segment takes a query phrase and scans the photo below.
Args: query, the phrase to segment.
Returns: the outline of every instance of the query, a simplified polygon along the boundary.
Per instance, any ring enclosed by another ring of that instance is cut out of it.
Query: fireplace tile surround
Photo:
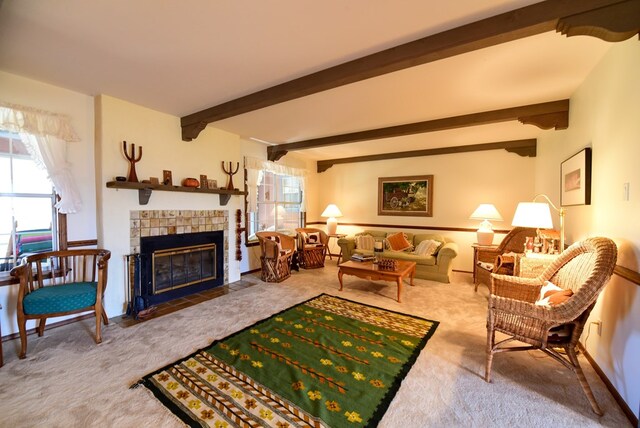
[[[181,234],[210,231],[223,231],[224,237],[224,284],[228,284],[229,279],[228,270],[228,210],[131,210],[130,215],[130,254],[136,254],[140,252],[140,237]]]

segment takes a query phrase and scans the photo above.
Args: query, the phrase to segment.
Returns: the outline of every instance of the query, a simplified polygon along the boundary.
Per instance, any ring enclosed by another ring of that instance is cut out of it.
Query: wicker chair
[[[108,250],[98,249],[84,249],[80,250],[51,251],[32,255],[25,258],[22,265],[12,269],[11,275],[20,279],[20,286],[18,294],[17,315],[18,325],[21,342],[21,350],[18,358],[26,358],[27,343],[26,320],[31,319],[39,320],[37,327],[38,337],[43,335],[47,318],[89,311],[94,311],[96,319],[95,343],[101,343],[101,323],[108,324],[108,318],[103,306],[104,293],[107,285],[108,261],[111,255]]]
[[[586,322],[599,294],[608,282],[616,263],[617,251],[615,243],[607,238],[590,238],[570,246],[537,278],[525,278],[493,274],[488,306],[487,337],[487,355],[485,381],[490,382],[493,354],[501,352],[540,349],[574,372],[595,413],[602,414],[579,364],[575,349]],[[564,302],[551,307],[537,306],[535,302],[546,280],[565,290],[571,289],[575,293]],[[502,346],[514,339],[531,346]],[[496,343],[495,338],[496,331],[506,334],[508,338]],[[557,331],[560,327],[566,335],[550,335],[550,329]],[[563,349],[568,358],[563,357],[556,349]]]
[[[256,235],[259,240],[261,251],[261,279],[266,282],[280,282],[285,280],[291,276],[291,263],[295,250],[295,239],[287,235],[276,232],[257,232]]]
[[[476,274],[474,279],[476,292],[480,283],[489,286],[491,280],[491,273],[508,274],[513,275],[513,265],[502,265],[501,267],[497,261],[498,257],[506,253],[524,253],[524,245],[527,237],[536,237],[536,228],[515,227],[506,235],[498,246],[494,248],[489,247],[485,248],[478,248],[476,257],[478,262],[489,263],[494,266],[494,270],[488,270],[479,266],[474,266],[474,271]]]
[[[297,244],[300,266],[306,269],[308,269],[324,267],[324,263],[328,246],[328,236],[323,230],[314,228],[297,228]],[[309,238],[310,234],[317,234],[319,241],[309,242]]]

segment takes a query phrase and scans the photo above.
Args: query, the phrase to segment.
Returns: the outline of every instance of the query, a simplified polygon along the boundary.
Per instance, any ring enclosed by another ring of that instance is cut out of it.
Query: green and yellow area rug
[[[323,294],[283,311],[214,343],[210,346],[144,377],[141,381],[162,403],[189,426],[236,427],[353,427],[374,426],[379,422],[417,357],[437,328],[439,323]]]

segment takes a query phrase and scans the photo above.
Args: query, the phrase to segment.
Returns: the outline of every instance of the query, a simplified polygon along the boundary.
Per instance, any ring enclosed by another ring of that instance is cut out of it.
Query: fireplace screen
[[[160,293],[199,283],[210,280],[215,279],[216,275],[216,244],[207,244],[194,246],[160,250],[153,252],[152,259],[152,264],[153,278],[152,285],[154,294]]]

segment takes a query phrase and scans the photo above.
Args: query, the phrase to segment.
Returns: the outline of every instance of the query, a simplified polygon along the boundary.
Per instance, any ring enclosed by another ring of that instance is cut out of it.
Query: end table
[[[337,256],[337,263],[339,264],[341,260],[342,254],[342,248],[340,248],[340,253],[338,254],[332,254],[330,250],[330,243],[332,238],[336,239],[336,243],[338,239],[348,236],[345,234],[330,234],[326,236],[328,236],[327,247],[327,255],[329,256],[330,260],[332,260],[332,256],[335,255]]]

